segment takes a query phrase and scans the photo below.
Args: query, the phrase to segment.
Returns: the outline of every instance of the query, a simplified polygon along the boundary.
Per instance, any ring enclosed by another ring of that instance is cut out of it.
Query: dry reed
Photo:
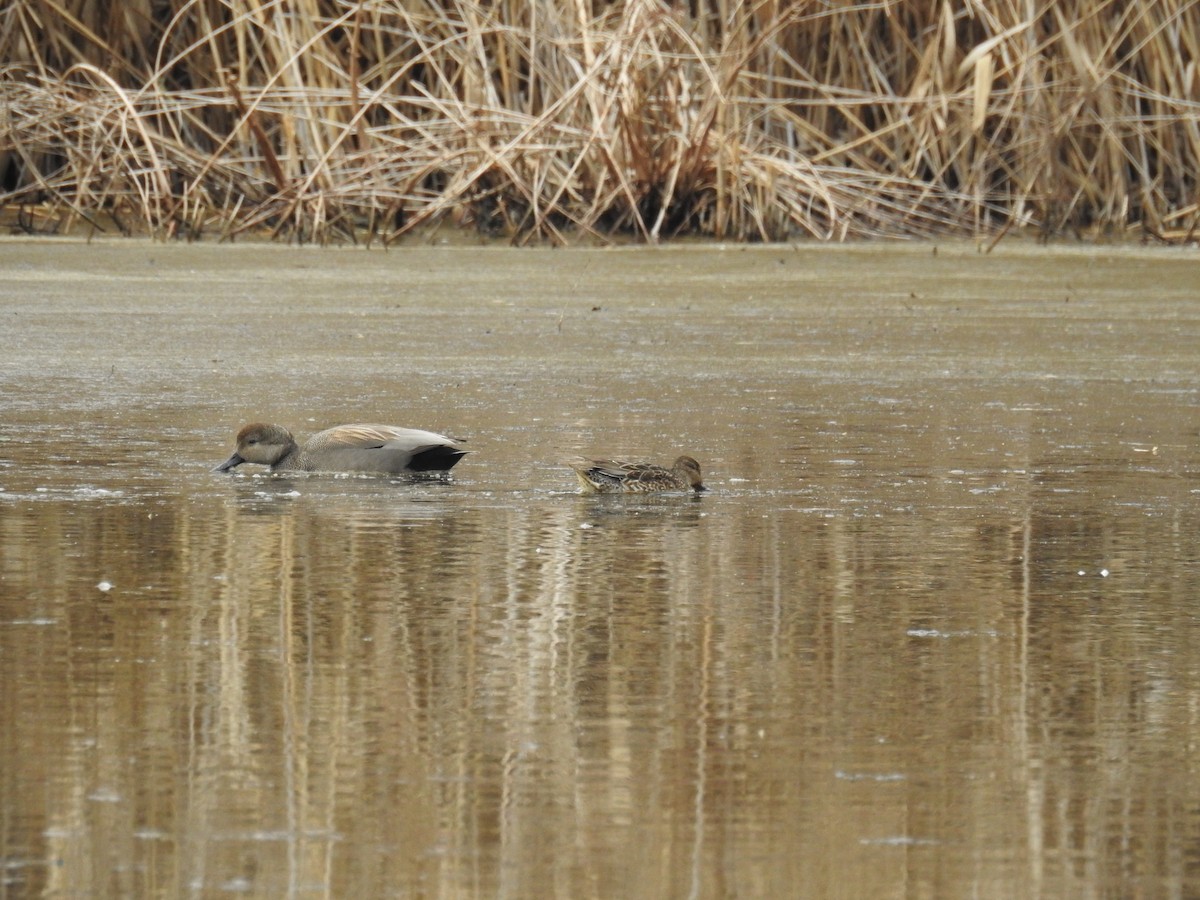
[[[287,0],[127,2],[15,0],[0,14],[0,199],[18,228],[53,233],[88,226],[182,237],[267,233],[300,241],[384,241],[446,221],[525,242],[629,235],[648,242],[683,234],[739,240],[1001,233],[1012,227],[1055,233],[1091,230],[1190,240],[1196,227],[1200,137],[1200,1],[1016,0],[931,3],[770,0],[694,3],[515,0]]]

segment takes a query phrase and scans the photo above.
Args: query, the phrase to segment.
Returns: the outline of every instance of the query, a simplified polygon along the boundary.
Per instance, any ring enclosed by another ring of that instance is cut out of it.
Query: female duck
[[[694,458],[684,455],[677,458],[670,469],[652,464],[592,459],[569,464],[575,472],[584,493],[635,493],[691,490],[698,493],[707,490],[703,485],[699,463]]]

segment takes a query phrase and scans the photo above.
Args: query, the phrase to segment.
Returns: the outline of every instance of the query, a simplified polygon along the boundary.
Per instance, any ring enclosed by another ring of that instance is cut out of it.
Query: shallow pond
[[[1200,890],[1200,263],[1195,251],[1105,247],[1050,249],[1005,242],[986,256],[968,244],[571,250],[428,247],[384,251],[12,241],[0,247],[0,896],[669,897],[1195,896]],[[214,474],[242,423],[282,422],[302,437],[339,422],[387,422],[465,437],[472,451],[447,483],[322,475]],[[698,497],[584,498],[563,461],[581,453],[668,462],[680,451],[699,458],[711,491]]]

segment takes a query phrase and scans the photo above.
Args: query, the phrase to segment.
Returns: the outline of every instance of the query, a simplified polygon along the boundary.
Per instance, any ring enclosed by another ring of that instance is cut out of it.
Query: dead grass
[[[1137,233],[1165,240],[1191,239],[1196,227],[1200,137],[1200,2],[1006,0],[996,3],[713,1],[690,8],[658,2],[443,2],[272,0],[175,2],[168,20],[147,0],[112,5],[91,0],[25,1],[0,9],[0,200],[26,229],[62,233],[82,226],[187,238],[267,233],[294,241],[385,241],[447,222],[524,242],[629,237],[652,242],[684,234],[736,240],[827,239],[945,234],[997,235],[1012,227],[1044,233]]]

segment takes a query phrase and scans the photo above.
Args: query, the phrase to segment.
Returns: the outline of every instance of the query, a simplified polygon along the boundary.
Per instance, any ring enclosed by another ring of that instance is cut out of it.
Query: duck
[[[691,490],[697,493],[708,490],[703,484],[699,463],[692,456],[682,455],[676,459],[671,468],[645,463],[597,459],[586,459],[569,464],[576,474],[584,493],[635,493]]]
[[[311,436],[301,447],[287,428],[277,424],[251,423],[241,428],[236,437],[236,449],[230,457],[212,471],[227,472],[244,463],[253,463],[269,466],[272,472],[323,472],[397,474],[444,473],[452,469],[468,451],[462,448],[460,440],[425,430],[378,424],[350,424],[335,426]]]

